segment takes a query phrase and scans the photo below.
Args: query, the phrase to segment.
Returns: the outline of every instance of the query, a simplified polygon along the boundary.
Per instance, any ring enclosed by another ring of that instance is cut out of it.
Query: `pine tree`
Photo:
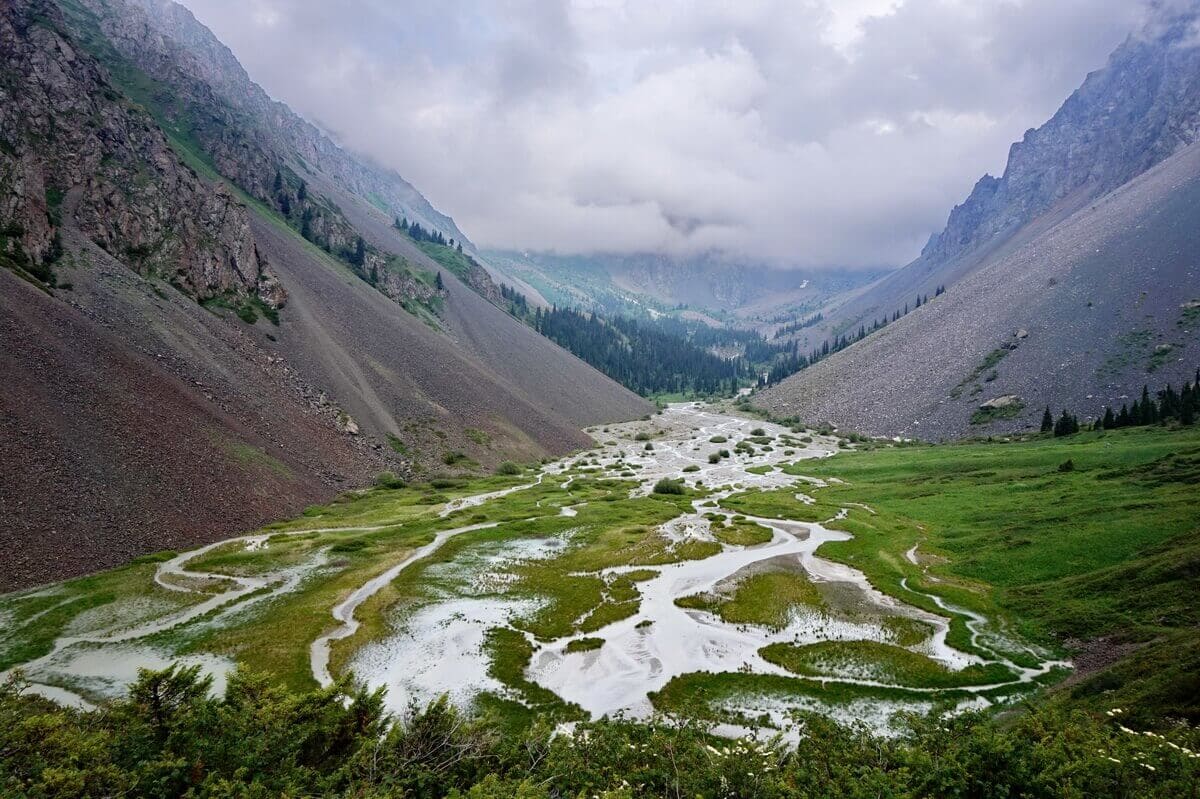
[[[1120,411],[1117,416],[1116,427],[1121,428],[1129,426],[1131,423],[1131,415],[1127,405],[1123,403]]]
[[[436,274],[435,281],[435,286],[436,290],[440,292],[445,290],[444,280],[440,271]]]
[[[1055,424],[1049,406],[1046,406],[1041,422],[1040,431],[1043,433],[1052,432],[1055,428]]]
[[[1060,417],[1053,427],[1053,433],[1055,437],[1061,437],[1073,434],[1079,432],[1079,426],[1077,418],[1064,409]]]

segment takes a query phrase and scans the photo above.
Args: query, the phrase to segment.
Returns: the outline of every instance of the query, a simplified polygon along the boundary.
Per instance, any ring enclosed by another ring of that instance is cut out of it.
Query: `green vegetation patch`
[[[973,665],[959,671],[953,671],[926,656],[889,644],[870,641],[826,641],[809,645],[773,644],[759,651],[763,658],[800,676],[865,679],[888,683],[901,687],[940,689],[999,684],[1016,680],[1016,674],[1001,664]]]
[[[565,652],[570,653],[599,650],[604,644],[604,639],[596,637],[585,637],[570,641],[565,648]]]
[[[708,611],[717,615],[726,622],[737,624],[755,624],[780,629],[787,625],[794,610],[800,608],[819,610],[824,609],[824,602],[818,590],[804,574],[793,572],[768,572],[750,576],[740,581],[728,597],[711,594],[697,594],[675,600],[679,607]]]
[[[1012,351],[1005,347],[999,347],[990,352],[979,365],[978,365],[951,390],[951,397],[957,399],[966,387],[971,385],[986,373],[994,372],[995,367]],[[971,393],[978,393],[982,389],[976,385]],[[996,378],[990,375],[986,382],[990,382]]]
[[[712,531],[715,538],[722,543],[730,545],[743,546],[750,546],[764,544],[772,540],[772,531],[756,523],[743,520],[723,525],[717,524],[712,527]]]

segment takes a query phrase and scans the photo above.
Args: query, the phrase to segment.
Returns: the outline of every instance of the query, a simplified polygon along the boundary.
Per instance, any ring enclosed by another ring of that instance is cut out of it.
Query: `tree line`
[[[517,292],[501,289],[512,310],[523,311],[534,329],[623,385],[644,396],[663,393],[728,394],[735,392],[740,380],[749,376],[749,368],[742,358],[721,358],[683,337],[665,330],[655,324],[621,316],[606,319],[595,313],[556,307],[548,309],[536,308],[530,316],[524,296],[518,301],[511,296]]]
[[[824,320],[823,313],[818,313],[805,319],[796,321],[785,325],[776,332],[774,338],[778,339],[807,328],[814,326]]]
[[[1200,368],[1193,381],[1184,383],[1178,392],[1169,384],[1152,396],[1148,386],[1144,386],[1140,397],[1131,403],[1123,403],[1116,412],[1112,406],[1105,406],[1103,411],[1087,428],[1094,430],[1107,430],[1138,426],[1144,426],[1174,422],[1187,426],[1194,424],[1200,415]],[[1057,437],[1074,434],[1082,429],[1077,416],[1065,408],[1056,420],[1047,405],[1042,418],[1040,428],[1043,433],[1052,433]]]
[[[775,359],[768,370],[758,379],[759,388],[774,385],[830,355],[844,349],[905,316],[910,312],[910,305],[906,302],[902,309],[895,310],[892,315],[873,320],[871,325],[860,324],[858,331],[849,335],[843,333],[825,341],[821,346],[805,354],[799,353],[798,342],[793,342],[790,348],[785,344],[779,349],[783,356]],[[776,334],[775,338],[813,326],[824,319],[819,313],[814,317],[785,326]],[[928,295],[917,294],[911,310],[917,309],[931,301]],[[942,284],[935,288],[934,298],[940,296],[947,290]]]
[[[448,238],[440,231],[432,229],[426,229],[417,222],[411,222],[405,217],[395,217],[393,224],[394,228],[407,234],[410,238],[419,243],[426,242],[457,249],[460,254],[463,250],[461,242],[457,242],[452,238]]]

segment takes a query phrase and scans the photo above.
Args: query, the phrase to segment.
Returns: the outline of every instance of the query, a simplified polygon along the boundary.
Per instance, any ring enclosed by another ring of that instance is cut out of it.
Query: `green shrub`
[[[701,471],[698,465],[693,464],[684,468],[682,472],[688,473],[692,473]]]
[[[653,491],[655,494],[674,495],[682,495],[686,493],[686,487],[683,481],[679,479],[666,478],[662,478],[654,486]]]
[[[401,489],[407,486],[406,481],[399,477],[392,471],[383,471],[377,475],[374,482],[375,486],[385,489]]]
[[[508,475],[510,476],[522,474],[524,470],[521,466],[511,461],[503,461],[496,468],[495,473],[499,475]]]

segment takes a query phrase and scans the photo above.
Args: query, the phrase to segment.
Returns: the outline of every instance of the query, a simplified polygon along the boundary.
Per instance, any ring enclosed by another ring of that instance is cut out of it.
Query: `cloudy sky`
[[[716,251],[801,265],[892,265],[909,261],[984,171],[1002,171],[1010,142],[1044,120],[1137,24],[1139,0],[443,0],[182,0],[227,43],[263,88],[334,134],[344,144],[399,170],[481,246],[573,252]]]

